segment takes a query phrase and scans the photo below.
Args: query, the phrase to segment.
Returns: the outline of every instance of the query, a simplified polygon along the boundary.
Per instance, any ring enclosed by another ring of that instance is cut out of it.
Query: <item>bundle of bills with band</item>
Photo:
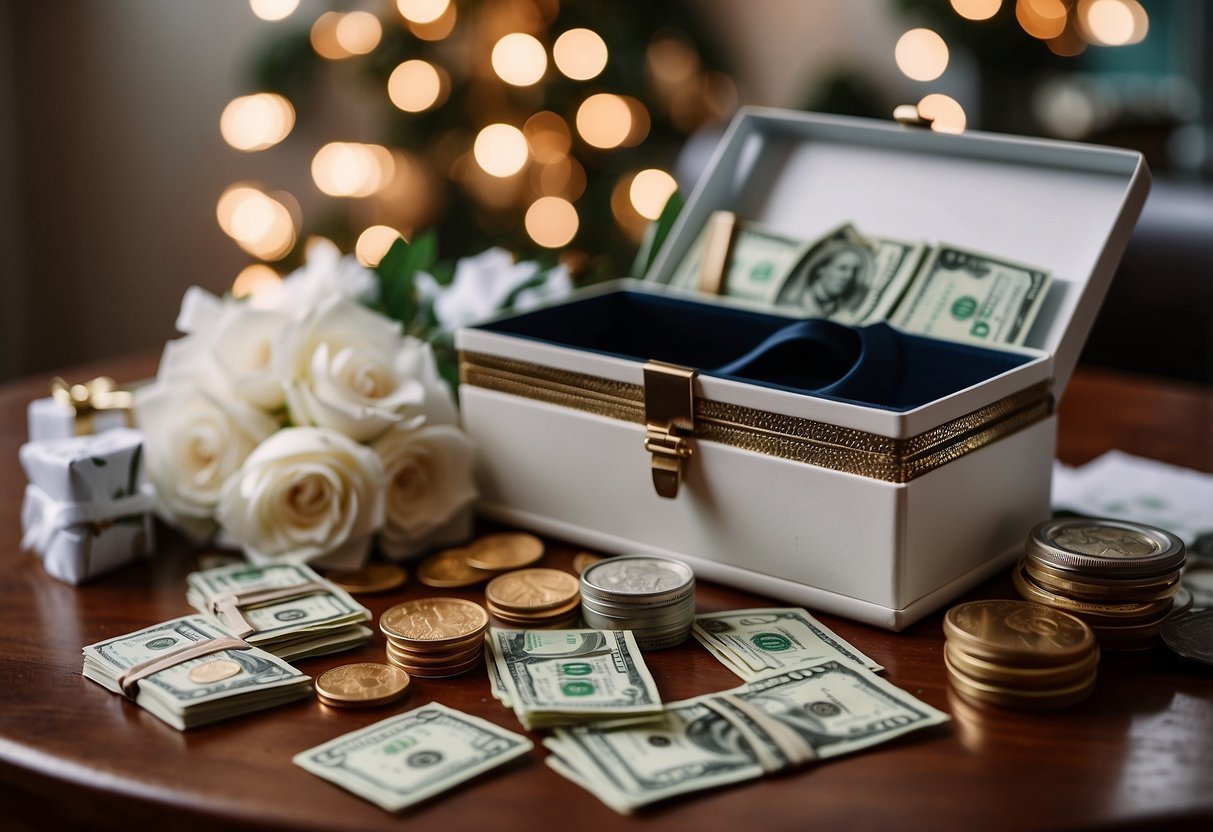
[[[492,628],[489,635],[489,664],[494,696],[514,710],[523,726],[529,729],[624,718],[634,721],[660,716],[663,708],[656,687],[630,631],[564,630],[504,630]]]
[[[361,623],[371,619],[371,612],[352,598],[349,594],[304,565],[286,563],[255,567],[241,563],[192,573],[187,576],[188,587],[187,601],[226,633],[243,639],[283,659],[296,659],[342,651],[364,643],[372,637],[372,631]]]
[[[185,616],[83,648],[83,675],[113,692],[122,694],[176,729],[183,730],[261,710],[310,695],[312,679],[276,657],[225,632],[200,616]]]
[[[545,744],[554,754],[545,760],[552,769],[589,791],[620,814],[668,797],[744,781],[866,748],[916,730],[947,721],[949,717],[853,663],[830,659],[753,680],[741,687],[668,705],[660,723],[608,723],[559,729]]]

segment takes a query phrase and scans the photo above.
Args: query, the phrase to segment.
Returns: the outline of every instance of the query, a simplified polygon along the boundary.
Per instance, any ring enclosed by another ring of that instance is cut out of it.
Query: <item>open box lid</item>
[[[961,134],[945,134],[879,121],[765,108],[743,108],[733,121],[654,261],[650,277],[666,283],[713,212],[722,209],[807,241],[849,220],[862,232],[890,238],[952,244],[1049,270],[1054,279],[1024,346],[1040,349],[1053,356],[1054,395],[1061,398],[1147,195],[1151,178],[1142,155],[1129,150],[967,131]]]

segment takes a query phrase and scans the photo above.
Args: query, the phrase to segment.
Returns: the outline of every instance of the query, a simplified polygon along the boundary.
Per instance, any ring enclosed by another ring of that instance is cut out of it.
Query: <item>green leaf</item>
[[[649,225],[636,256],[632,269],[633,275],[639,278],[645,278],[673,225],[684,205],[684,201],[679,191],[675,190],[669,198],[657,220]]]
[[[390,317],[408,326],[419,311],[414,282],[419,271],[428,271],[433,267],[437,257],[437,235],[431,228],[416,236],[411,243],[401,239],[395,242],[376,268],[380,284],[380,294],[383,311]]]

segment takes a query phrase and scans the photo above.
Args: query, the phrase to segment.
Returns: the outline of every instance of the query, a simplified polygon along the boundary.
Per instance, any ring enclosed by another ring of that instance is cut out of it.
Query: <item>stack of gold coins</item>
[[[1081,518],[1050,519],[1033,528],[1013,578],[1017,590],[1025,599],[1071,613],[1091,626],[1104,650],[1144,649],[1156,643],[1161,626],[1172,612],[1173,600],[1180,587],[1180,574],[1185,562],[1184,544],[1178,537],[1161,529],[1127,521]]]
[[[434,587],[449,588],[472,586],[489,580],[497,574],[530,566],[542,558],[545,550],[543,542],[533,535],[520,532],[503,532],[483,536],[467,546],[445,549],[428,558],[418,566],[417,575],[421,583]]]
[[[610,558],[590,565],[581,573],[582,614],[586,624],[593,629],[631,630],[639,647],[644,650],[669,648],[683,642],[690,633],[695,610],[695,575],[686,564],[672,559],[640,555]]]
[[[1033,709],[1059,708],[1074,704],[1087,697],[1094,688],[1100,651],[1091,628],[1074,616],[1039,604],[1008,599],[967,602],[949,610],[944,619],[945,663],[951,685],[958,695],[972,702],[1010,708]]]
[[[497,620],[512,627],[535,628],[561,628],[574,626],[579,616],[580,596],[578,579],[569,573],[548,568],[530,568],[502,574],[492,580],[485,589],[488,612]]]
[[[416,677],[444,677],[457,675],[473,669],[482,661],[484,635],[488,626],[488,616],[483,607],[473,602],[455,598],[431,598],[405,602],[389,608],[380,618],[380,629],[387,638],[387,657],[391,664]]]
[[[315,681],[316,696],[321,703],[331,707],[350,708],[366,708],[382,706],[398,699],[406,693],[411,680],[407,672],[391,665],[367,662],[340,666],[322,673]]]

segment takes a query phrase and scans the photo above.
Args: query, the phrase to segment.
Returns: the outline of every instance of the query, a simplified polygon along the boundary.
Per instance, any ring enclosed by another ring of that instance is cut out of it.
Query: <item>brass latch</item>
[[[677,497],[683,458],[691,456],[692,450],[686,441],[694,428],[694,396],[692,387],[697,370],[652,360],[644,365],[644,393],[646,432],[643,448],[652,454],[652,476],[655,489],[659,496],[669,498]]]

